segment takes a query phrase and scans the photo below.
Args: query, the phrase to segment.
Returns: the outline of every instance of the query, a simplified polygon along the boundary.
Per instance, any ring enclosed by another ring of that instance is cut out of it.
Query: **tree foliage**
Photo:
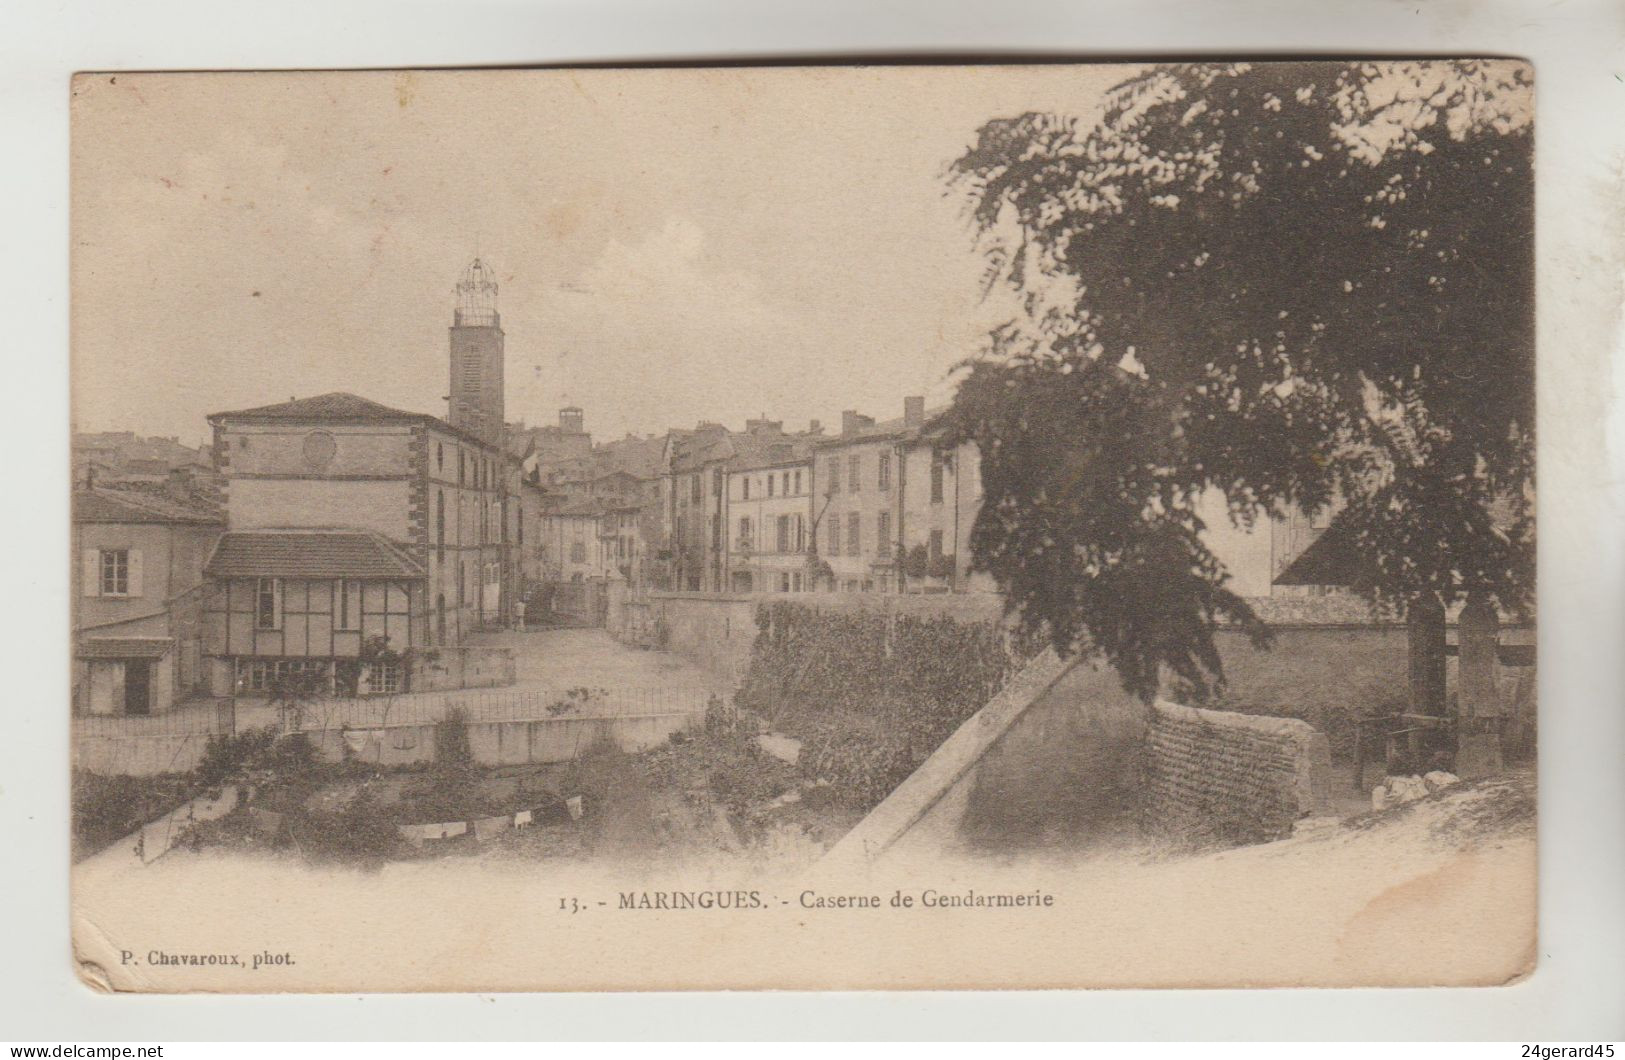
[[[1487,590],[1509,609],[1526,606],[1533,584],[1532,141],[1527,67],[1507,62],[1401,62],[1373,64],[1189,64],[1152,69],[1113,90],[1096,122],[1033,113],[989,122],[948,174],[964,195],[988,263],[987,281],[1019,292],[1021,314],[997,331],[962,383],[948,421],[957,438],[979,444],[986,499],[971,538],[976,565],[998,577],[1028,627],[1042,626],[1062,651],[1088,645],[1105,653],[1131,690],[1150,696],[1164,669],[1201,688],[1223,678],[1211,633],[1224,621],[1269,636],[1203,540],[1202,498],[1222,496],[1230,518],[1243,528],[1289,509],[1337,512],[1334,526],[1360,560],[1355,587],[1381,598]]]

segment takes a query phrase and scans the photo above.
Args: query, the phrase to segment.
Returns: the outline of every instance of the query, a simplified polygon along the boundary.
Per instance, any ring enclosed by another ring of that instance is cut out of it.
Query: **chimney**
[[[559,409],[559,424],[561,431],[568,433],[583,433],[584,418],[582,409],[572,406]]]
[[[861,416],[856,410],[843,410],[842,415],[841,435],[849,435],[855,433],[859,430],[865,417]]]
[[[177,467],[170,470],[167,475],[164,486],[164,492],[171,499],[184,502],[192,499],[191,476],[186,468]]]
[[[918,428],[924,425],[924,396],[919,396],[906,396],[904,402],[904,426],[908,428]]]
[[[810,420],[807,434],[817,435],[822,433],[822,425],[820,420],[816,419]]]

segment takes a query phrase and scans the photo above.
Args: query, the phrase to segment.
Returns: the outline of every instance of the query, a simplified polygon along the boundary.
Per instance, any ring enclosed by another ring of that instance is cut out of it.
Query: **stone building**
[[[839,591],[894,591],[899,588],[898,485],[898,446],[910,426],[900,419],[877,424],[873,418],[850,410],[843,413],[840,433],[813,446],[815,500],[813,504],[814,543],[820,559],[830,568],[833,588]]]
[[[403,678],[389,660],[459,642],[472,631],[505,623],[524,580],[518,537],[524,528],[520,464],[509,452],[504,435],[502,381],[503,338],[489,271],[476,259],[459,283],[450,339],[451,420],[385,406],[353,394],[335,393],[211,415],[214,463],[224,480],[225,532],[206,568],[205,642],[215,694],[259,694],[290,672],[317,674],[339,691],[395,691]]]
[[[746,433],[734,438],[735,453],[728,462],[726,504],[728,590],[736,592],[766,591],[800,592],[814,589],[814,571],[809,565],[814,498],[811,453],[815,435],[784,435],[781,423],[757,420],[748,422]]]
[[[154,488],[98,486],[75,490],[72,509],[74,618],[73,710],[77,713],[139,715],[164,712],[197,688],[202,679],[200,624],[204,563],[226,526],[221,511],[209,498],[192,493],[177,482]]]

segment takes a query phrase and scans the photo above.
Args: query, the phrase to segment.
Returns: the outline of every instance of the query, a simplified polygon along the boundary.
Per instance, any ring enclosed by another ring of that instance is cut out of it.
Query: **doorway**
[[[124,713],[128,715],[149,715],[151,708],[151,662],[147,660],[126,660],[124,664],[125,673],[124,692]]]

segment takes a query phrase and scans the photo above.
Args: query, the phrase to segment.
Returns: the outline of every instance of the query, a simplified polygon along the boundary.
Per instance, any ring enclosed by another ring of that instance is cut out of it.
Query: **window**
[[[586,552],[585,543],[581,541],[575,541],[571,543],[570,556],[570,562],[579,564],[586,562]]]
[[[891,512],[880,512],[877,516],[877,532],[876,553],[879,558],[888,558],[891,554],[890,529]]]
[[[784,495],[790,495],[790,475],[789,471],[783,471],[781,480],[782,491]]]
[[[443,443],[437,443],[436,449],[437,455],[437,470],[444,471],[444,450]]]
[[[1309,525],[1311,529],[1319,530],[1323,530],[1329,527],[1331,519],[1331,512],[1329,507],[1323,507],[1315,512],[1309,519]]]
[[[777,519],[777,553],[786,553],[790,552],[791,532],[791,521],[789,515],[780,515]]]
[[[739,535],[738,539],[740,547],[744,549],[748,549],[752,547],[752,525],[750,517],[742,517],[739,522]]]
[[[881,453],[878,458],[877,487],[882,490],[890,489],[891,475],[891,457],[889,453]]]
[[[273,630],[281,628],[281,586],[280,579],[272,578],[258,578],[256,589],[256,628],[263,630]]]
[[[443,488],[437,492],[437,510],[436,521],[437,561],[443,564],[445,557],[445,501]]]
[[[742,499],[746,500],[750,500],[750,492],[751,480],[749,476],[745,476],[742,480]]]
[[[315,678],[324,678],[329,671],[325,660],[303,659],[271,659],[239,657],[235,661],[235,677],[236,687],[239,692],[272,692],[281,681],[293,676],[306,675]]]
[[[841,529],[838,515],[832,515],[830,528],[827,543],[830,556],[839,556],[841,552]]]
[[[930,503],[939,503],[943,502],[944,470],[944,464],[942,455],[939,451],[933,450],[930,474]]]
[[[711,492],[713,496],[721,496],[723,489],[723,471],[721,467],[713,468],[712,477],[712,487]]]
[[[793,480],[794,484],[794,492],[799,495],[802,491],[802,473],[799,469],[794,472]]]
[[[943,532],[939,529],[935,529],[930,532],[929,547],[929,558],[934,561],[940,559],[943,554]]]
[[[840,491],[840,462],[838,457],[832,457],[828,462],[829,492],[836,493]]]
[[[99,555],[99,583],[101,595],[129,595],[129,550],[102,550]]]
[[[801,592],[803,589],[803,575],[799,572],[792,572],[792,583],[791,587],[793,592]]]
[[[796,553],[806,552],[806,532],[804,515],[796,514],[793,518],[793,546]]]
[[[457,589],[458,607],[463,606],[466,600],[466,562],[459,560],[458,567],[458,584]]]
[[[344,630],[360,630],[361,624],[362,583],[353,579],[341,579],[337,586],[335,616],[335,629]]]
[[[847,518],[847,552],[853,556],[861,555],[861,517],[859,512],[849,512]]]
[[[371,664],[369,679],[369,691],[376,694],[391,694],[400,692],[404,689],[403,668],[399,660],[379,660]]]
[[[861,470],[861,457],[858,453],[849,457],[848,476],[848,492],[859,492],[861,486],[860,476]]]
[[[790,591],[791,584],[789,573],[780,572],[779,577],[779,591],[786,593]]]
[[[697,474],[691,476],[691,502],[698,503],[702,498],[702,489],[700,476]]]
[[[775,480],[773,474],[766,475],[766,496],[770,498],[775,495]]]
[[[458,456],[458,475],[457,480],[459,485],[464,485],[466,477],[466,457],[462,450],[459,449]]]

